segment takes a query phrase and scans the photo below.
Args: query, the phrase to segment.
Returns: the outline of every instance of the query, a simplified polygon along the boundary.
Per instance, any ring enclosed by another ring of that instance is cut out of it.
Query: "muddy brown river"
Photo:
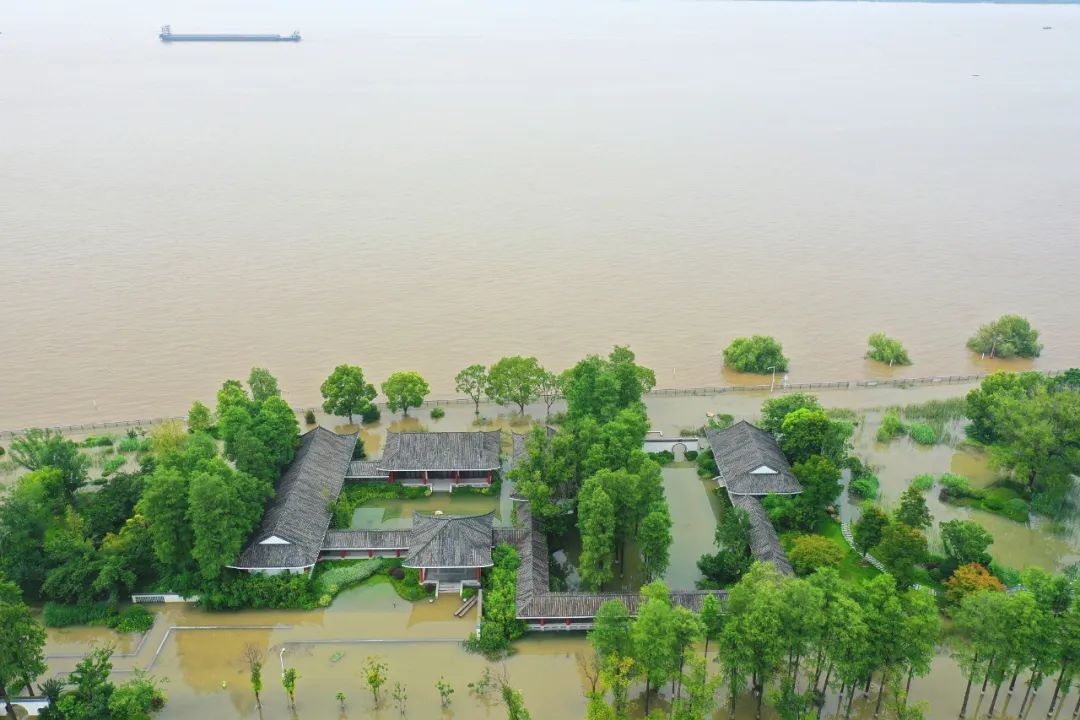
[[[378,4],[328,0],[317,5],[236,0],[104,0],[77,14],[65,0],[6,3],[0,56],[4,84],[0,136],[6,138],[0,184],[0,428],[178,414],[254,364],[273,369],[292,404],[314,404],[323,378],[340,362],[360,364],[377,384],[397,369],[417,369],[445,397],[459,368],[513,354],[534,354],[554,370],[617,343],[630,344],[666,387],[726,383],[719,356],[733,336],[772,333],[785,344],[795,382],[859,378],[881,371],[862,360],[868,334],[881,330],[904,340],[916,364],[898,374],[963,374],[983,368],[963,343],[979,324],[1008,311],[1026,314],[1045,336],[1041,367],[1067,367],[1080,359],[1075,273],[1080,257],[1080,72],[1080,22],[1072,5],[549,1],[491,5],[457,0]],[[179,32],[303,32],[297,44],[162,44],[156,36],[162,22]]]

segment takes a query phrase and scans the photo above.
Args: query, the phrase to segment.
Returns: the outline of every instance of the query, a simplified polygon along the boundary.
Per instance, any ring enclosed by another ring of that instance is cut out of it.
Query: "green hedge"
[[[351,560],[324,562],[318,566],[313,581],[313,590],[319,597],[319,605],[328,605],[330,600],[341,591],[359,584],[373,576],[384,568],[386,561],[380,558],[373,559]]]
[[[46,627],[65,627],[79,625],[109,625],[112,619],[118,617],[116,603],[109,601],[104,601],[96,603],[72,605],[52,602],[46,602],[43,608],[43,622]]]
[[[331,528],[347,528],[351,526],[353,514],[356,508],[373,499],[385,498],[390,499],[415,499],[430,496],[430,488],[407,488],[397,483],[381,482],[366,482],[346,485],[343,489],[337,501],[331,504],[331,509],[333,514]]]
[[[142,605],[135,604],[126,608],[110,621],[109,626],[121,633],[144,633],[149,631],[153,625],[156,616]]]

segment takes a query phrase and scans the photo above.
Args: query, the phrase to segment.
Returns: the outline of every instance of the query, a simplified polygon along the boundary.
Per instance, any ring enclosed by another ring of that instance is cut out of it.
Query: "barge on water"
[[[163,25],[159,37],[164,42],[298,42],[302,39],[299,31],[295,31],[290,35],[266,34],[177,34],[172,32],[170,25]]]

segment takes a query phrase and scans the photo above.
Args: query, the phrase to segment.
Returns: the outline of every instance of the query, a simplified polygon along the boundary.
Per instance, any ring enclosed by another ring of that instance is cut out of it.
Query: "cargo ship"
[[[290,35],[266,34],[221,34],[217,33],[207,34],[182,34],[172,33],[170,25],[163,25],[159,37],[164,42],[298,42],[302,39],[299,31],[295,31]]]

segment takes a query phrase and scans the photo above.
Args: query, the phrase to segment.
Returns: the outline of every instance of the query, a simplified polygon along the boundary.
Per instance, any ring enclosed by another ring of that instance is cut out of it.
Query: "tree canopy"
[[[485,366],[478,364],[474,364],[460,370],[455,377],[455,391],[465,394],[474,402],[475,414],[479,415],[479,405],[483,397],[488,380],[488,374]]]
[[[740,337],[732,341],[723,353],[725,365],[741,372],[764,374],[772,372],[786,372],[788,368],[788,360],[783,354],[781,344],[773,338],[768,336],[754,335],[750,337]]]
[[[488,397],[499,405],[517,405],[522,416],[525,406],[537,398],[541,384],[544,378],[544,371],[535,357],[512,356],[502,358],[489,368],[485,391]]]
[[[906,350],[899,341],[882,333],[875,333],[869,336],[868,343],[869,348],[866,357],[873,360],[893,366],[894,365],[910,365],[911,361]]]
[[[596,355],[590,355],[563,373],[561,381],[562,392],[566,399],[568,419],[574,421],[589,417],[602,424],[611,420],[622,410],[641,406],[643,396],[655,387],[656,381],[655,373],[651,370],[636,364],[634,354],[628,347],[616,346],[606,359]]]
[[[430,390],[428,384],[420,374],[412,371],[400,371],[392,374],[381,386],[384,395],[387,399],[387,407],[392,411],[401,410],[406,417],[410,407],[420,407]]]
[[[361,368],[353,365],[338,365],[319,388],[324,399],[323,411],[338,416],[347,416],[351,425],[356,414],[363,414],[369,410],[377,394],[373,385],[366,382]]]
[[[760,427],[775,434],[781,433],[784,420],[792,413],[803,408],[814,411],[822,409],[817,397],[811,394],[798,392],[781,395],[767,399],[762,405],[762,415]]]
[[[1028,320],[1018,315],[1004,315],[996,320],[981,326],[967,342],[967,347],[973,351],[991,357],[1005,358],[1018,357],[1030,358],[1039,356],[1043,346],[1038,342],[1039,332],[1032,328]]]

